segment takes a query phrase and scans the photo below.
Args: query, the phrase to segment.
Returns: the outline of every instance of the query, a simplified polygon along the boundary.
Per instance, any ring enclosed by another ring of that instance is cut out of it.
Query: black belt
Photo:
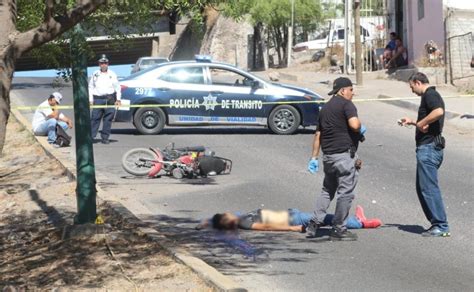
[[[93,95],[93,98],[96,99],[108,99],[115,98],[115,93],[111,94],[103,95],[98,96],[100,95]]]

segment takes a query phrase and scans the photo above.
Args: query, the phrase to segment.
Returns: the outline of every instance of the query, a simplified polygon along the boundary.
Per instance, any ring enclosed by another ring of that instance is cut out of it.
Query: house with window
[[[386,28],[388,33],[394,31],[400,36],[408,52],[409,64],[417,66],[429,66],[433,56],[440,59],[441,63],[444,63],[446,81],[450,82],[474,76],[474,70],[470,65],[474,55],[474,1],[456,0],[385,0],[387,12]],[[429,47],[436,46],[436,55]]]

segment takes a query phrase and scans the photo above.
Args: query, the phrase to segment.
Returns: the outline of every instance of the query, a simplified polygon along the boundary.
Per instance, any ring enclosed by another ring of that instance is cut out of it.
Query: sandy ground
[[[79,290],[108,291],[214,291],[208,286],[188,268],[176,262],[156,244],[134,234],[134,227],[121,221],[101,206],[99,211],[106,224],[99,226],[99,234],[88,236],[78,236],[68,239],[63,236],[63,226],[72,223],[76,205],[75,190],[75,182],[69,180],[61,166],[47,155],[27,130],[12,117],[8,125],[6,145],[0,161],[0,291],[48,290],[61,291]]]

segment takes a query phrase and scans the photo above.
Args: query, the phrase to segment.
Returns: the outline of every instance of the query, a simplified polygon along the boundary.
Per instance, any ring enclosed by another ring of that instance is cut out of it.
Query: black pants
[[[102,124],[101,138],[104,140],[108,140],[111,133],[111,129],[112,121],[114,114],[115,110],[114,106],[109,108],[93,108],[91,115],[91,128],[92,138],[95,138],[99,129],[101,120],[103,125]],[[115,105],[115,97],[103,99],[101,98],[94,98],[94,105]]]

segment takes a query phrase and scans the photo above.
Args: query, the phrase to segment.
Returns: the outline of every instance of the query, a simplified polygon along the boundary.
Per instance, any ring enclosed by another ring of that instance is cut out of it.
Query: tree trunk
[[[278,66],[281,67],[282,65],[282,61],[281,48],[282,38],[281,33],[279,27],[275,26],[272,28],[274,29],[275,41],[275,50],[277,51],[278,59]]]
[[[0,10],[0,154],[2,153],[6,136],[6,130],[10,112],[10,98],[9,94],[13,75],[16,58],[15,53],[15,49],[12,45],[10,37],[12,34],[16,32],[16,23],[15,23],[17,15],[16,10],[16,1],[12,0],[1,1]]]
[[[12,62],[9,58],[6,54],[0,56],[0,115],[0,154],[2,153],[6,137],[6,130],[9,117],[10,113],[10,99],[9,95],[12,79],[14,68],[13,64],[8,65],[8,62]]]
[[[288,65],[288,41],[289,37],[288,32],[288,28],[287,26],[283,26],[282,28],[283,32],[282,45],[284,65],[284,67],[287,67]]]

